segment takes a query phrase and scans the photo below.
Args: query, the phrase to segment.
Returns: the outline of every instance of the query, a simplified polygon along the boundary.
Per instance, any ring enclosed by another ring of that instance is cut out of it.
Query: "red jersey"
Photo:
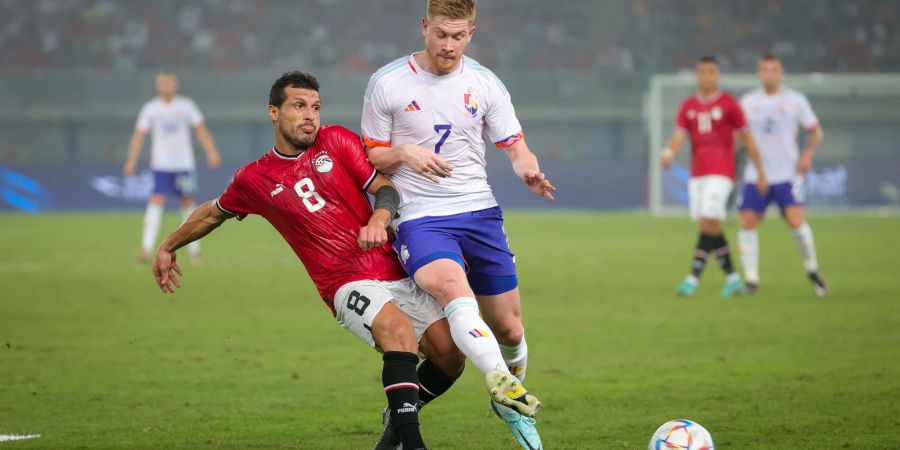
[[[682,104],[677,115],[676,130],[682,130],[690,135],[692,150],[691,176],[722,175],[735,179],[735,165],[733,132],[746,128],[747,123],[739,102],[728,92],[721,92],[711,99],[705,100],[696,95],[687,98]]]
[[[323,126],[319,131],[312,146],[298,156],[283,155],[273,149],[256,161],[238,170],[230,184],[216,202],[220,209],[241,219],[250,213],[262,216],[276,228],[301,260],[323,299],[334,315],[333,299],[337,290],[346,283],[361,280],[399,280],[407,277],[389,243],[367,251],[360,248],[357,242],[359,230],[369,222],[372,210],[365,192],[377,174],[367,159],[360,138],[354,133],[340,126]]]

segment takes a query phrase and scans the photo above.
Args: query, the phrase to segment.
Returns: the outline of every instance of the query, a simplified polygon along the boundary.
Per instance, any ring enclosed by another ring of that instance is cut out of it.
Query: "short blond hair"
[[[474,22],[476,15],[476,6],[477,0],[427,0],[426,15],[429,19],[438,16],[442,16],[450,19],[457,20],[466,19],[470,24]]]

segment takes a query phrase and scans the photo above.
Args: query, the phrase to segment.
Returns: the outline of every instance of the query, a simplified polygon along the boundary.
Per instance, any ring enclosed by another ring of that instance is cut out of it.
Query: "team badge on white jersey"
[[[469,87],[467,91],[464,95],[464,102],[466,110],[471,116],[473,118],[477,117],[479,105],[475,93],[472,87]]]

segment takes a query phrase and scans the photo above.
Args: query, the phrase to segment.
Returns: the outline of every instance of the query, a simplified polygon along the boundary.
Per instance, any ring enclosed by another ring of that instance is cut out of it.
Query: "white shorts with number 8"
[[[435,322],[445,317],[442,309],[436,300],[415,284],[413,280],[406,278],[401,280],[389,281],[359,280],[345,284],[338,289],[334,303],[336,318],[341,326],[372,347],[377,348],[371,333],[371,327],[375,317],[388,302],[394,301],[401,311],[411,319],[417,339],[421,338],[427,328]]]

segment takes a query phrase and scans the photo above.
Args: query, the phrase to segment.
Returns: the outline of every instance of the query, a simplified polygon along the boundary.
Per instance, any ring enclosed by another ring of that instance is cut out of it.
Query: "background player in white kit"
[[[426,50],[397,59],[372,75],[365,96],[361,130],[371,163],[384,173],[389,173],[403,200],[398,221],[393,222],[399,234],[394,246],[408,274],[443,305],[455,343],[481,371],[491,376],[493,370],[524,379],[527,356],[514,258],[502,227],[503,217],[486,179],[484,134],[507,153],[516,174],[536,194],[552,200],[554,188],[540,171],[537,159],[529,150],[506,88],[493,73],[462,53],[474,35],[475,0],[429,0],[422,28]],[[524,403],[512,404],[518,411],[493,403],[494,410],[506,422],[523,448],[541,448],[541,442],[531,417],[540,403],[532,397]]]
[[[215,168],[220,165],[221,159],[213,138],[205,125],[203,116],[193,99],[177,95],[178,80],[175,74],[170,72],[161,72],[156,75],[155,82],[158,96],[144,104],[140,111],[129,145],[127,161],[123,169],[124,176],[131,176],[135,174],[146,135],[152,132],[150,167],[153,173],[154,187],[145,212],[141,245],[137,258],[141,261],[149,261],[153,252],[165,206],[167,196],[179,197],[182,217],[187,218],[195,207],[196,182],[195,165],[191,135],[192,128],[197,134],[198,140],[205,151],[209,167]],[[192,242],[188,247],[190,259],[197,264],[201,261],[199,242]]]
[[[744,95],[740,101],[760,152],[764,169],[770,184],[768,195],[761,196],[753,189],[748,189],[757,178],[757,171],[751,164],[746,167],[744,177],[746,184],[742,193],[741,214],[741,229],[739,233],[739,246],[747,288],[752,294],[758,289],[760,281],[758,266],[759,250],[757,226],[764,216],[767,207],[773,200],[777,203],[785,220],[792,230],[814,291],[819,296],[826,295],[826,284],[819,273],[812,231],[806,222],[803,204],[805,200],[804,175],[812,166],[814,154],[823,137],[822,128],[805,95],[782,85],[784,72],[780,58],[768,53],[758,62],[758,74],[763,86]],[[800,125],[807,132],[806,148],[800,153],[797,140]]]

